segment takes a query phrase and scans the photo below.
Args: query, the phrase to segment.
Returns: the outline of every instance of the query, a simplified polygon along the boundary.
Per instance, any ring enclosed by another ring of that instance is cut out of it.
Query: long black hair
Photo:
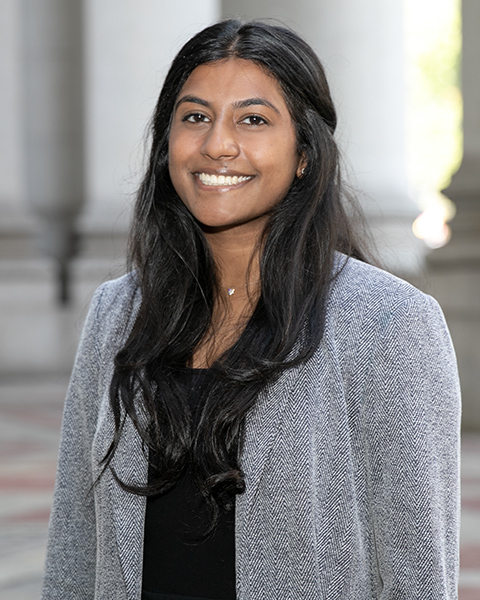
[[[345,196],[339,166],[339,153],[334,137],[337,119],[323,67],[310,46],[289,29],[270,24],[227,20],[206,28],[188,41],[176,56],[167,75],[151,123],[151,152],[148,167],[138,194],[130,237],[130,263],[141,291],[141,305],[130,335],[116,356],[110,395],[117,431],[104,463],[113,469],[111,461],[117,447],[125,418],[133,419],[155,472],[146,485],[140,486],[124,481],[118,481],[128,491],[148,495],[167,491],[180,477],[188,465],[192,465],[199,488],[212,508],[215,522],[220,507],[231,508],[235,494],[243,492],[245,484],[240,462],[245,417],[254,405],[257,397],[284,370],[309,358],[321,342],[327,301],[336,250],[363,260],[363,254],[355,239],[345,208]],[[238,340],[211,367],[212,376],[197,426],[193,427],[184,391],[175,375],[191,363],[193,353],[209,331],[218,290],[215,264],[201,228],[182,202],[171,183],[168,167],[168,145],[170,125],[176,100],[190,73],[201,64],[236,58],[253,61],[274,77],[280,85],[295,126],[299,155],[306,159],[305,175],[294,180],[285,198],[275,207],[264,230],[260,264],[261,292],[252,315]]]

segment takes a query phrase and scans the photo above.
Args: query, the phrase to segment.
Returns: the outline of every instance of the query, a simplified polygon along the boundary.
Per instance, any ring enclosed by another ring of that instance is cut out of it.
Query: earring
[[[299,178],[302,178],[304,176],[305,172],[305,167],[302,167],[301,171],[300,172]]]

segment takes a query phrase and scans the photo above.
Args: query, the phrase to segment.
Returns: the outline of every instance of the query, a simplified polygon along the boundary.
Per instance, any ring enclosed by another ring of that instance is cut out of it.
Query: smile
[[[212,174],[212,175],[205,173],[198,173],[198,177],[202,184],[209,186],[234,186],[249,180],[253,178],[252,176],[229,176],[219,175],[219,176]]]

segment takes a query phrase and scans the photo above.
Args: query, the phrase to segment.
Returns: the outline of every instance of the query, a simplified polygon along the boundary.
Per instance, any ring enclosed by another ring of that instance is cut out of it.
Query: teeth
[[[199,173],[198,176],[200,180],[204,185],[211,186],[223,186],[236,185],[243,182],[251,179],[251,176],[225,176],[221,175],[217,176],[204,173]]]

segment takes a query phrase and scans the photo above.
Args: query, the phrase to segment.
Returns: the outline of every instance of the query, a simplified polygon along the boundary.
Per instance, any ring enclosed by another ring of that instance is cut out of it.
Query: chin
[[[220,215],[214,215],[204,216],[197,214],[198,215],[193,215],[202,228],[215,229],[226,229],[237,226],[242,224],[242,221],[234,219],[230,216]]]
[[[201,227],[204,231],[208,233],[212,233],[231,230],[235,228],[238,224],[227,223],[224,221],[219,221],[210,220],[206,221],[198,221]]]

